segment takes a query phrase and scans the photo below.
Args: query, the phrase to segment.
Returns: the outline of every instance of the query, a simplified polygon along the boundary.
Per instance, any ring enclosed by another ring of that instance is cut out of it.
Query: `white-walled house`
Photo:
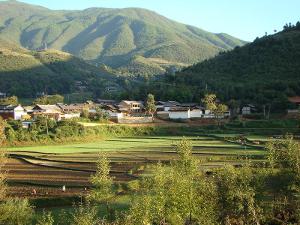
[[[27,113],[25,109],[20,105],[15,105],[17,106],[11,105],[1,105],[0,108],[0,116],[4,119],[8,119],[10,118],[16,120],[22,120],[23,117],[27,115]]]
[[[174,108],[170,108],[169,113],[169,118],[172,119],[181,119],[186,120],[184,119],[189,119],[191,118],[191,114],[190,114],[191,112],[189,108],[175,107]]]
[[[124,114],[121,112],[114,112],[109,110],[105,110],[105,112],[107,112],[110,118],[115,119],[120,119],[124,117]]]
[[[156,111],[160,112],[163,111],[167,112],[172,108],[176,107],[180,107],[182,105],[179,102],[175,101],[165,101],[167,102],[161,101],[157,101],[155,105],[156,105]]]
[[[61,119],[69,119],[80,118],[81,114],[79,113],[65,113],[67,114],[62,114],[61,117]]]
[[[113,105],[103,105],[102,107],[105,113],[106,112],[108,114],[110,119],[113,119],[118,121],[120,119],[124,117],[124,113],[119,110],[117,106]]]
[[[190,111],[190,118],[202,118],[203,116],[203,109],[199,107],[195,107],[197,108],[192,108]]]
[[[144,107],[144,105],[142,101],[130,101],[124,100],[120,102],[118,106],[119,110],[123,112],[130,113],[141,113],[143,111]]]
[[[249,104],[244,106],[243,106],[241,110],[242,115],[249,115],[255,111],[256,111],[255,106],[251,104]]]

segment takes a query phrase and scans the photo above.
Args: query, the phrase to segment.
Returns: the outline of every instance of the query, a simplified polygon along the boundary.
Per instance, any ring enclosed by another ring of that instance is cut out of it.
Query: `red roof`
[[[292,96],[294,97],[289,97],[288,100],[292,103],[300,104],[300,96]]]

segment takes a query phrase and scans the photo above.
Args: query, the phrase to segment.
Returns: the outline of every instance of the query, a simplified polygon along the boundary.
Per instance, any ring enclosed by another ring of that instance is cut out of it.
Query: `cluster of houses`
[[[59,103],[52,105],[44,105],[38,104],[33,106],[9,105],[0,105],[0,116],[4,119],[9,119],[25,121],[34,120],[39,116],[45,116],[58,121],[66,119],[78,118],[82,116],[84,111],[86,111],[90,114],[96,113],[98,109],[107,114],[110,120],[121,123],[131,120],[138,123],[139,119],[144,122],[152,122],[152,118],[146,115],[145,110],[145,105],[143,101],[134,101],[124,100],[119,102],[112,100],[106,100],[98,99],[96,102],[88,101],[84,103],[72,104],[67,104]],[[170,119],[174,120],[179,119],[186,120],[196,118],[212,118],[214,117],[213,113],[201,106],[195,103],[181,103],[174,101],[158,101],[155,103],[156,107],[156,117],[163,119]],[[223,115],[225,116],[229,116],[229,111]],[[148,121],[144,119],[148,117]]]
[[[119,102],[114,100],[107,100],[99,99],[94,102],[90,101],[83,103],[67,104],[59,103],[52,105],[43,105],[39,104],[32,106],[10,105],[0,105],[0,116],[4,119],[10,119],[24,121],[34,121],[39,116],[45,116],[53,119],[57,121],[82,117],[84,110],[90,114],[96,113],[100,110],[106,114],[110,120],[120,123],[142,123],[153,122],[152,117],[146,115],[145,108],[145,103],[142,101],[136,101],[124,100]],[[215,115],[211,111],[196,103],[180,103],[176,101],[155,101],[156,111],[155,116],[160,119],[181,120],[199,119],[202,118],[204,119],[215,118]],[[254,105],[248,104],[240,108],[234,114],[247,115],[258,112]],[[288,98],[289,102],[299,107],[300,105],[300,97],[298,96]],[[296,106],[295,109],[288,110],[288,115],[299,115],[299,110]],[[230,117],[230,111],[224,113],[222,117]],[[6,94],[0,92],[0,98],[6,97]]]

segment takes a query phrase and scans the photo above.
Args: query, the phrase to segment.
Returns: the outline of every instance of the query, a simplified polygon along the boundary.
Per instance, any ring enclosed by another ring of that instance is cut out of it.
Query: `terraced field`
[[[123,183],[136,179],[144,173],[147,173],[152,164],[159,162],[167,163],[177,158],[174,146],[182,137],[176,136],[163,136],[155,137],[147,136],[149,137],[117,138],[102,140],[92,143],[60,145],[50,146],[16,147],[9,148],[10,159],[6,167],[8,171],[8,181],[10,185],[10,194],[14,196],[30,196],[34,197],[55,196],[71,196],[83,194],[90,188],[89,178],[95,171],[95,163],[98,157],[99,152],[105,152],[111,160],[111,174],[114,178],[114,182]],[[208,170],[213,167],[218,167],[224,165],[224,162],[231,163],[236,165],[240,164],[240,157],[250,157],[258,161],[263,160],[265,152],[262,145],[254,145],[228,141],[222,136],[213,135],[209,136],[193,136],[186,138],[192,140],[194,155],[202,161],[201,169]],[[268,139],[268,137],[251,137],[251,140],[260,140],[261,142]],[[67,188],[66,193],[60,190],[64,184]],[[35,188],[36,194],[31,194]]]

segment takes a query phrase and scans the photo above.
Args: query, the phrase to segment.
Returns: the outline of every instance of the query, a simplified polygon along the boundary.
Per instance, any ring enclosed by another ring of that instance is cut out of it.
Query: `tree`
[[[211,110],[209,111],[214,112],[217,108],[216,99],[216,95],[214,94],[206,94],[202,100],[202,101],[205,105],[206,109]]]
[[[44,211],[43,214],[37,221],[36,225],[52,225],[54,224],[54,220],[52,216],[51,212],[45,213]]]
[[[0,99],[0,105],[18,105],[18,97],[16,96],[13,96],[9,97]]]
[[[228,105],[230,109],[230,116],[231,118],[235,118],[237,116],[239,107],[240,107],[240,102],[234,99],[231,99],[228,103]]]
[[[218,121],[218,125],[222,124],[221,123],[221,120],[224,116],[225,112],[229,111],[228,110],[228,109],[227,105],[223,104],[217,104],[217,107],[215,111],[214,112],[215,115]]]
[[[168,224],[172,225],[181,224],[202,224],[206,225],[217,224],[217,213],[218,211],[216,203],[216,189],[214,183],[203,174],[198,167],[198,162],[192,155],[192,146],[189,140],[184,139],[177,144],[175,149],[178,153],[179,159],[171,163],[171,166],[165,166],[160,163],[154,168],[153,176],[146,178],[142,183],[141,193],[136,196],[136,200],[133,204],[126,218],[126,224]]]
[[[154,114],[156,111],[155,101],[154,96],[153,94],[148,94],[146,102],[146,112],[151,115],[153,121],[154,115]]]
[[[33,212],[33,207],[30,205],[28,200],[26,199],[21,199],[15,198],[13,199],[9,199],[6,201],[0,204],[0,224],[11,225],[27,225],[31,224],[34,211]]]
[[[100,222],[98,217],[96,208],[89,205],[79,205],[79,207],[77,207],[74,213],[73,215],[72,213],[72,225],[100,225]]]
[[[101,122],[107,122],[109,118],[109,114],[102,109],[98,107],[96,109],[96,113],[89,113],[88,111],[88,116],[91,120]],[[85,110],[83,110],[82,115],[84,118],[86,115],[86,114]]]
[[[4,167],[6,163],[6,156],[5,152],[2,148],[4,142],[6,138],[4,131],[5,129],[6,124],[4,120],[0,117],[0,202],[4,200],[6,196],[6,192],[7,188],[6,183],[6,172],[4,169]]]
[[[98,158],[97,165],[96,174],[92,175],[90,180],[94,187],[90,194],[89,193],[88,199],[101,203],[105,203],[109,216],[111,217],[114,215],[112,215],[109,203],[114,195],[114,193],[112,189],[113,185],[113,181],[111,177],[109,176],[110,170],[110,162],[105,154],[101,153]]]
[[[1,116],[0,117],[0,148],[1,148],[6,138],[5,133],[6,122],[3,120]]]
[[[228,106],[224,105],[226,104],[219,103],[217,102],[217,98],[215,94],[206,94],[202,101],[205,105],[206,109],[210,110],[214,114],[218,121],[218,125],[220,125],[221,120],[224,115],[224,113],[228,110]]]
[[[35,127],[35,128],[38,132],[45,133],[48,135],[49,134],[49,130],[53,129],[56,125],[56,121],[45,116],[38,116],[36,120]]]
[[[267,179],[267,187],[269,188],[269,192],[273,193],[273,200],[272,204],[274,217],[275,217],[279,214],[289,214],[284,218],[277,218],[277,220],[282,220],[284,224],[294,223],[295,219],[299,224],[300,220],[300,197],[299,199],[300,191],[300,146],[299,142],[294,140],[292,136],[286,136],[284,139],[272,141],[267,144],[266,148],[268,152],[268,161],[270,166],[272,170]],[[284,200],[285,204],[281,204]]]
[[[90,114],[88,109],[83,109],[81,113],[81,117],[88,119],[89,118],[89,114]]]
[[[44,105],[51,104],[49,105],[53,104],[62,103],[64,102],[64,97],[61,95],[55,94],[57,95],[46,95],[38,98],[33,101],[33,104],[39,104]]]
[[[4,200],[6,196],[7,189],[6,182],[6,172],[4,168],[5,165],[7,160],[5,152],[1,149],[0,150],[0,202]]]
[[[223,224],[247,224],[251,225],[254,224],[259,225],[261,217],[260,213],[260,209],[257,204],[255,198],[256,193],[254,188],[252,186],[253,178],[253,174],[251,169],[249,166],[245,166],[241,169],[237,169],[230,165],[229,167],[228,165],[223,169],[217,173],[217,184],[218,188],[221,217]]]

